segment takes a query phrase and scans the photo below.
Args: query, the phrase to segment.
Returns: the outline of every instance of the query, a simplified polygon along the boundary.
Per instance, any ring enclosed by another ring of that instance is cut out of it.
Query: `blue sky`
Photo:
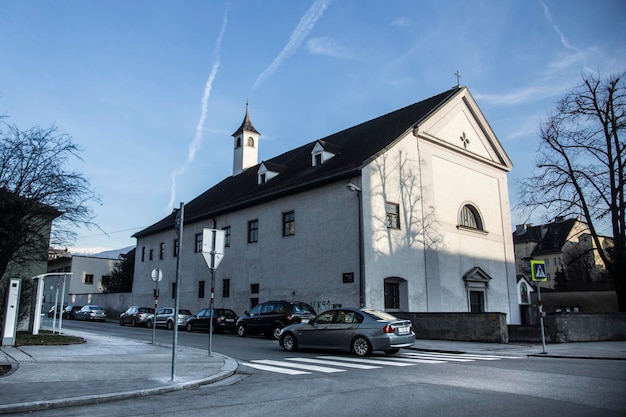
[[[247,98],[252,122],[261,133],[259,160],[265,160],[298,146],[445,91],[456,84],[455,72],[462,74],[461,84],[469,88],[515,165],[508,179],[511,204],[516,204],[516,179],[531,175],[538,145],[538,125],[559,98],[580,82],[584,72],[604,76],[626,70],[626,3],[622,0],[565,1],[499,0],[469,1],[441,0],[305,0],[164,1],[3,0],[0,15],[0,111],[20,128],[55,125],[83,149],[82,160],[72,165],[90,179],[103,204],[93,206],[97,223],[104,230],[81,230],[73,247],[114,249],[136,244],[131,234],[161,219],[167,213],[232,174],[232,135],[243,119]],[[513,225],[527,221],[513,214]]]

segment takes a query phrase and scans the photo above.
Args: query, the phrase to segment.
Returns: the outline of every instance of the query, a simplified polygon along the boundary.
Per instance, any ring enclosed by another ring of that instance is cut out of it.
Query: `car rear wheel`
[[[245,337],[247,334],[246,330],[244,325],[241,324],[237,326],[237,335],[240,337]]]
[[[389,355],[393,355],[399,352],[399,348],[391,348],[393,349],[384,350],[385,354]]]
[[[358,356],[369,356],[371,353],[371,347],[369,342],[365,337],[359,336],[353,340],[352,345],[352,351]]]
[[[153,323],[152,320],[148,319],[150,320],[147,320],[146,325],[147,327],[151,328],[153,327]]]
[[[296,351],[297,349],[297,341],[292,333],[287,333],[282,336],[281,342],[281,346],[287,351]]]

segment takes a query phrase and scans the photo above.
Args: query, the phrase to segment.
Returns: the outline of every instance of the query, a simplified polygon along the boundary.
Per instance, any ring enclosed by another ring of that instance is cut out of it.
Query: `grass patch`
[[[33,335],[30,333],[21,331],[16,333],[15,346],[41,345],[64,345],[84,343],[86,340],[80,337],[60,334],[56,333],[54,335],[51,331],[43,330],[45,331],[40,331],[38,335]]]

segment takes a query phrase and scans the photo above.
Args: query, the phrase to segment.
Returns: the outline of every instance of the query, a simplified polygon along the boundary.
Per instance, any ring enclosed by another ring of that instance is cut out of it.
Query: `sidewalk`
[[[66,334],[83,337],[87,343],[58,346],[24,346],[18,347],[0,346],[0,364],[11,364],[14,369],[0,378],[0,414],[30,411],[74,405],[85,404],[164,393],[212,383],[228,377],[235,373],[238,365],[234,359],[215,353],[210,358],[207,350],[179,346],[176,355],[175,381],[172,381],[172,346],[169,346],[69,330]]]
[[[234,375],[238,365],[235,359],[215,353],[210,358],[206,350],[178,346],[176,358],[175,380],[172,382],[172,347],[72,330],[67,333],[82,337],[88,342],[82,344],[57,346],[44,346],[0,347],[0,365],[11,364],[12,370],[0,378],[0,414],[30,411],[150,395],[209,384]],[[626,341],[577,343],[547,345],[545,355],[541,344],[500,344],[418,339],[412,349],[420,350],[520,357],[562,357],[592,359],[615,359],[626,360]]]

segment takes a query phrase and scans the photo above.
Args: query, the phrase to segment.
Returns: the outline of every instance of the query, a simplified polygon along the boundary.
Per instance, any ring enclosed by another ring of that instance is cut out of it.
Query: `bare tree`
[[[608,273],[614,280],[620,311],[626,311],[626,225],[624,196],[626,153],[626,144],[620,136],[626,127],[626,72],[603,79],[590,76],[583,77],[583,83],[562,98],[555,109],[540,127],[541,140],[535,175],[522,181],[519,190],[522,204],[531,210],[542,208],[552,216],[582,216],[589,227],[591,236]],[[611,249],[600,243],[604,230],[611,231],[615,247]]]
[[[2,122],[0,126],[0,279],[0,294],[6,286],[4,274],[10,264],[12,269],[25,268],[35,262],[47,261],[48,244],[66,245],[73,242],[76,236],[73,226],[85,225],[94,226],[92,209],[87,204],[100,201],[91,189],[88,181],[80,173],[69,170],[70,162],[74,159],[80,159],[78,155],[80,150],[68,135],[59,133],[55,126],[48,128],[34,127],[27,130],[21,130],[15,126]],[[0,296],[0,305],[4,299]],[[49,224],[53,221],[51,230]]]

